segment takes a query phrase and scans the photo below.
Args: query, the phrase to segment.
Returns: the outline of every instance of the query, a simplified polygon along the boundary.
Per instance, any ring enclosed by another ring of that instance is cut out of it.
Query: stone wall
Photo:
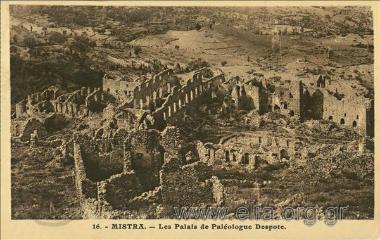
[[[86,199],[93,199],[97,197],[97,190],[96,183],[93,182],[87,178],[86,170],[85,170],[81,147],[79,143],[77,143],[74,139],[74,150],[73,148],[74,154],[73,153],[74,161],[75,183],[75,185],[81,205],[82,204],[84,203]]]
[[[270,94],[270,100],[268,104],[268,108],[275,112],[279,112],[285,115],[293,116],[295,115],[299,116],[300,112],[300,100],[299,102],[300,95],[299,91],[298,84],[291,83],[287,83],[282,86],[276,86],[273,94]]]
[[[43,114],[54,112],[62,114],[70,117],[87,116],[89,113],[99,111],[102,107],[101,103],[104,98],[103,94],[99,88],[93,89],[89,87],[88,88],[84,87],[73,92],[59,95],[59,91],[52,87],[51,87],[41,92],[35,93],[28,96],[27,100],[23,100],[16,104],[16,118],[31,116],[39,116]]]
[[[258,167],[258,159],[262,159],[272,164],[285,160],[286,161],[301,161],[301,159],[295,159],[296,152],[301,150],[297,148],[298,139],[280,136],[276,136],[272,133],[268,132],[257,132],[253,133],[247,133],[233,134],[220,140],[219,144],[197,142],[196,147],[198,155],[201,161],[211,166],[220,165],[232,167],[238,167],[248,169],[254,169]]]
[[[136,174],[131,168],[131,160],[130,148],[126,148],[126,152],[124,156],[124,167],[121,173],[112,175],[108,178],[96,182],[89,179],[85,163],[86,157],[90,157],[88,147],[92,146],[86,144],[86,148],[81,148],[80,143],[84,144],[87,140],[75,135],[74,148],[74,159],[75,185],[81,205],[81,209],[83,218],[121,218],[126,219],[130,218],[143,217],[140,211],[147,212],[145,208],[149,208],[149,212],[155,215],[155,211],[154,204],[160,201],[160,188],[156,188],[150,191],[145,192],[144,187],[140,182],[140,178]],[[96,146],[91,149],[96,149]],[[112,165],[110,162],[107,163]]]
[[[160,144],[160,133],[154,130],[138,130],[130,132],[129,139],[129,145],[131,150],[132,158],[132,167],[136,173],[140,180],[145,190],[150,190],[159,185],[159,171],[164,161],[164,150]]]
[[[27,100],[29,104],[34,104],[41,101],[47,101],[55,99],[58,95],[59,90],[55,87],[50,87],[41,92],[38,92],[28,95]]]
[[[138,83],[139,79],[135,79],[134,81],[127,81],[121,78],[122,77],[117,77],[113,78],[107,74],[105,74],[102,81],[102,87],[103,91],[113,96],[119,100],[122,101],[126,101],[131,98],[133,97],[133,93],[134,89]]]
[[[333,93],[323,88],[324,84],[320,83],[318,87],[307,87],[300,81],[300,105],[301,121],[312,119],[316,120],[320,120],[322,119],[332,121],[338,124],[346,126],[357,130],[360,134],[365,135],[367,134],[367,126],[370,127],[372,120],[367,121],[367,116],[372,111],[373,105],[367,99],[342,97],[342,98],[337,97],[337,93]]]
[[[47,136],[47,132],[45,127],[42,121],[36,118],[30,118],[26,120],[13,120],[11,126],[12,130],[11,128],[12,137],[16,137],[20,139],[22,141],[29,141],[31,137],[31,134],[35,131],[37,131],[38,137],[42,137]]]
[[[179,128],[173,126],[169,126],[164,129],[161,134],[161,138],[160,142],[162,147],[164,148],[167,155],[174,156],[178,154],[180,150],[184,147],[186,143],[182,133],[180,132]]]
[[[326,93],[323,89],[312,87],[306,87],[301,81],[300,83],[300,120],[302,121],[314,119],[315,120],[319,120],[323,119],[323,112],[324,100]]]
[[[298,85],[288,83],[283,86],[277,85],[279,86],[274,87],[272,91],[266,87],[262,81],[252,80],[247,82],[243,85],[239,87],[239,91],[233,91],[233,98],[236,98],[238,101],[237,106],[236,104],[237,109],[248,110],[255,110],[262,114],[269,112],[279,112],[283,114],[292,116],[299,115],[299,92]]]
[[[354,99],[345,99],[339,100],[335,97],[327,93],[324,99],[323,112],[323,119],[331,120],[339,124],[357,129],[363,134],[367,133],[366,132],[366,126],[367,106],[365,102],[361,102]]]
[[[160,128],[163,122],[167,122],[174,117],[177,113],[186,108],[186,106],[192,103],[202,96],[206,92],[213,88],[216,82],[220,82],[225,77],[222,75],[215,76],[209,79],[204,80],[202,76],[202,71],[200,70],[193,75],[193,78],[187,81],[186,85],[179,89],[178,87],[174,87],[169,95],[165,100],[161,107],[155,110],[152,115],[156,120],[156,127]]]
[[[162,190],[162,198],[163,204],[169,207],[169,208],[186,206],[187,207],[199,207],[209,205],[216,203],[213,194],[213,184],[209,181],[205,181],[211,178],[211,167],[201,162],[197,162],[192,164],[181,166],[180,160],[173,158],[164,164],[160,173],[160,179]],[[216,199],[219,199],[219,195]]]
[[[249,107],[250,105],[250,109],[248,110],[255,110],[259,112],[260,108],[260,88],[257,86],[250,84],[244,84],[246,95],[248,98],[250,102]]]
[[[162,97],[171,92],[173,85],[171,81],[174,79],[173,73],[171,69],[167,69],[155,75],[149,80],[142,83],[138,86],[133,89],[133,108],[149,108],[150,104],[155,104],[155,102],[158,98],[162,98]]]
[[[246,83],[233,91],[233,96],[236,100],[235,104],[238,109],[258,110],[260,114],[272,111],[277,112],[291,116],[299,116],[301,121],[312,120],[329,120],[345,126],[357,129],[359,133],[370,135],[373,130],[373,126],[371,126],[371,120],[366,121],[369,115],[373,120],[373,105],[367,99],[360,99],[346,98],[340,99],[333,93],[325,89],[326,84],[324,78],[319,77],[317,81],[317,86],[307,86],[301,81],[297,84],[291,85],[290,83],[283,86],[275,86],[271,92],[264,86],[262,82],[258,82],[253,80]],[[372,131],[367,131],[368,127]]]

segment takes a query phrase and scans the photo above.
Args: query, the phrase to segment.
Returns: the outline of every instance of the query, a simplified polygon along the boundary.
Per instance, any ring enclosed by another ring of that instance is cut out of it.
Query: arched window
[[[249,164],[249,153],[245,153],[242,157],[241,159],[241,163],[242,165],[246,165]]]
[[[357,122],[355,121],[353,121],[352,126],[352,127],[356,128],[354,127],[357,127]]]
[[[329,118],[328,118],[330,121],[333,120],[333,116],[329,116]]]
[[[230,155],[228,150],[226,151],[225,152],[225,158],[226,162],[229,162],[230,160]]]
[[[340,124],[343,124],[341,125],[345,124],[345,120],[343,118],[340,120]]]
[[[284,159],[290,160],[288,159],[290,158],[288,153],[285,149],[281,149],[280,152],[280,158],[281,160]]]

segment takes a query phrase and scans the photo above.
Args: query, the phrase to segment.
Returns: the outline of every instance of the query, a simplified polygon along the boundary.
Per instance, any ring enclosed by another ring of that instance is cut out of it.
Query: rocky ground
[[[35,148],[30,148],[28,144],[18,143],[12,143],[11,173],[12,175],[12,218],[17,219],[77,219],[81,218],[79,207],[79,202],[75,188],[73,167],[72,163],[62,167],[59,159],[57,159],[57,148],[52,148],[49,146],[39,146]]]

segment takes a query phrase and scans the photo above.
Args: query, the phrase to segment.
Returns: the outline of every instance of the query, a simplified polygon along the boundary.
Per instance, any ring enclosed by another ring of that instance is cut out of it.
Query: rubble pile
[[[191,207],[199,207],[212,204],[216,201],[220,202],[221,198],[220,193],[216,195],[214,201],[213,192],[213,185],[211,181],[205,181],[211,178],[211,168],[205,164],[200,162],[182,166],[178,159],[172,158],[170,161],[164,164],[160,173],[160,178],[162,189],[162,200],[164,205],[180,207],[182,206]],[[214,192],[216,192],[217,187],[215,187]]]
[[[307,170],[312,173],[316,175],[320,175],[325,177],[334,176],[343,176],[355,178],[373,178],[374,162],[370,160],[373,158],[373,154],[369,153],[357,153],[353,152],[357,146],[347,146],[325,145],[320,148],[313,153],[313,157],[308,161]]]

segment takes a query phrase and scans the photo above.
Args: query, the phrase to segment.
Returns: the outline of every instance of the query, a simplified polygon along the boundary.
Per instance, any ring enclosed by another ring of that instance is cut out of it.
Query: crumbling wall
[[[173,157],[174,156],[178,154],[182,147],[185,147],[185,140],[182,135],[184,134],[182,133],[181,133],[179,128],[172,126],[167,126],[161,134],[161,138],[160,142],[162,147],[165,149],[165,153],[168,154]]]
[[[74,159],[75,185],[80,199],[82,215],[85,218],[105,218],[109,219],[118,218],[127,219],[140,217],[144,217],[143,212],[149,211],[154,217],[155,213],[154,203],[160,202],[160,188],[156,188],[151,191],[144,192],[144,188],[141,184],[139,179],[133,170],[130,170],[130,166],[127,158],[124,164],[124,168],[121,173],[113,175],[106,179],[97,182],[91,181],[88,177],[83,153],[86,148],[81,148],[79,142],[84,142],[79,136],[75,136],[74,147]]]
[[[337,93],[330,92],[322,87],[326,84],[319,77],[318,82],[318,87],[307,87],[300,81],[300,109],[301,121],[312,119],[317,120],[323,119],[335,122],[335,123],[355,129],[360,133],[364,135],[367,133],[366,129],[369,124],[367,122],[367,116],[371,108],[371,104],[364,99],[358,98],[349,98],[345,97],[341,98],[337,98]]]
[[[324,105],[325,98],[326,94],[324,89],[322,89],[311,87],[306,87],[301,81],[300,84],[300,117],[301,121],[310,120],[310,119],[319,120],[323,119]]]
[[[125,209],[129,206],[126,205],[127,202],[137,196],[138,196],[144,192],[139,180],[134,172],[127,172],[114,175],[107,179],[99,183],[99,187],[98,192],[100,201],[106,201],[111,205],[113,209]]]
[[[195,147],[196,145],[196,149],[198,157],[200,161],[205,163],[209,165],[221,164],[221,159],[223,158],[218,158],[216,155],[217,148],[211,143],[205,143],[205,144],[200,141],[197,141]]]
[[[298,85],[293,83],[287,83],[283,85],[285,86],[276,86],[272,95],[271,93],[271,101],[270,106],[272,107],[272,111],[276,112],[277,111],[278,111],[283,114],[287,115],[292,116],[296,115],[299,116],[300,106]]]
[[[275,136],[272,132],[262,131],[251,133],[232,134],[226,137],[222,138],[218,144],[214,146],[217,150],[211,150],[210,154],[206,154],[209,161],[216,161],[211,159],[221,159],[221,165],[240,167],[248,169],[255,169],[257,165],[257,158],[263,159],[269,163],[273,164],[284,160],[286,161],[290,161],[294,160],[296,152],[296,145],[297,139],[283,136]]]
[[[181,161],[175,158],[173,158],[164,164],[160,173],[160,181],[162,189],[162,198],[163,204],[171,207],[179,207],[183,206],[190,207],[199,207],[214,204],[215,202],[213,194],[213,184],[209,181],[205,181],[211,178],[211,167],[201,162],[196,162],[192,164],[181,166]]]
[[[262,114],[269,112],[279,112],[290,116],[299,115],[299,91],[298,86],[290,83],[285,84],[285,86],[276,85],[274,88],[269,88],[261,81],[254,80],[250,80],[243,85],[239,86],[238,103],[237,108],[247,110],[255,110]],[[233,91],[237,93],[237,90]]]
[[[174,118],[180,110],[184,110],[187,105],[192,103],[200,97],[206,92],[213,88],[214,85],[222,80],[225,77],[222,74],[203,81],[202,71],[197,71],[193,76],[193,78],[187,81],[186,85],[179,89],[178,87],[174,87],[171,92],[165,100],[161,107],[155,110],[152,114],[155,120],[155,128],[161,128],[166,125],[164,124]]]
[[[51,102],[47,100],[44,100],[37,103],[33,104],[28,103],[26,106],[26,113],[30,116],[37,116],[44,113],[49,113],[54,111],[54,108]]]
[[[136,173],[142,184],[145,190],[150,190],[159,185],[159,171],[164,161],[164,150],[160,144],[160,133],[155,130],[138,130],[130,132],[129,137],[128,144],[131,151],[132,157],[132,167]]]
[[[35,118],[28,118],[30,119],[20,121],[14,120],[11,125],[12,129],[11,128],[12,136],[14,137],[18,137],[20,140],[25,141],[29,141],[32,133],[34,133],[34,131],[37,131],[38,137],[43,137],[48,135],[46,134],[48,134],[44,125],[39,119]]]
[[[126,101],[132,97],[133,97],[134,88],[136,87],[137,81],[140,79],[136,79],[133,81],[125,81],[127,80],[120,77],[117,77],[113,78],[107,74],[105,74],[102,80],[102,89],[104,92],[109,94],[117,99],[121,100],[122,101]]]
[[[97,188],[96,183],[93,182],[87,178],[87,175],[85,170],[83,158],[81,149],[80,144],[78,144],[75,140],[74,143],[73,154],[74,162],[75,184],[75,186],[82,206],[82,207],[86,208],[82,204],[84,204],[87,198],[88,199],[93,199],[97,197]]]
[[[260,107],[260,94],[259,87],[251,84],[246,84],[244,85],[246,94],[248,98],[249,100],[250,98],[250,109],[254,110],[259,111]]]
[[[344,98],[340,100],[330,94],[325,95],[323,118],[327,120],[333,121],[339,124],[353,128],[359,130],[362,134],[366,134],[366,128],[367,122],[366,118],[367,114],[367,107],[366,102],[356,99],[346,99]]]
[[[161,98],[165,95],[171,91],[172,85],[171,80],[173,79],[172,70],[168,69],[157,74],[151,79],[142,83],[138,86],[134,88],[133,93],[133,108],[149,108],[150,104],[155,103],[156,99]]]
[[[52,100],[56,98],[59,91],[59,89],[55,87],[50,87],[41,92],[38,92],[28,95],[27,99],[28,103],[29,104],[33,104],[37,103],[41,101],[48,101]]]
[[[166,121],[170,118],[174,116],[179,110],[183,108],[188,104],[194,101],[203,91],[202,80],[201,75],[194,75],[192,79],[188,80],[185,86],[180,89],[178,87],[174,87],[171,92],[165,100],[161,107],[155,110],[152,114],[157,121],[158,122],[162,121]]]
[[[16,102],[15,110],[16,118],[18,118],[22,117],[27,116],[27,100],[23,100],[21,101],[17,103]]]
[[[249,85],[237,85],[235,86],[234,86],[231,93],[231,97],[234,104],[235,109],[240,110],[251,110],[258,109],[259,105],[258,101],[259,97],[259,90],[255,86]]]
[[[41,92],[34,93],[28,96],[27,100],[23,100],[16,104],[16,118],[30,116],[39,116],[39,115],[53,112],[63,114],[70,117],[85,116],[92,112],[96,112],[102,109],[102,102],[104,98],[103,94],[99,88],[94,89],[83,87],[70,93],[63,94],[59,95],[58,89],[51,87]]]
[[[82,135],[81,137],[77,142],[87,147],[82,149],[83,162],[84,164],[87,177],[93,181],[98,181],[106,179],[115,174],[121,173],[123,171],[125,154],[124,149],[124,145],[117,142],[112,139],[91,139]]]
[[[101,111],[103,106],[102,105],[101,103],[104,97],[104,96],[101,89],[100,88],[96,88],[92,93],[86,96],[85,101],[85,105],[89,110],[90,111],[96,112]]]

